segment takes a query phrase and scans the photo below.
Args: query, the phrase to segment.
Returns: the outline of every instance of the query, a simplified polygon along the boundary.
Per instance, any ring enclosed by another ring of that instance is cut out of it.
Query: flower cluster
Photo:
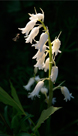
[[[62,52],[58,49],[60,49],[61,41],[59,40],[59,36],[56,38],[51,42],[49,33],[48,26],[47,28],[44,24],[44,13],[42,9],[39,9],[43,12],[41,13],[37,13],[36,8],[35,10],[35,14],[30,14],[29,12],[29,20],[30,20],[26,25],[24,28],[19,28],[17,29],[22,30],[22,34],[25,34],[25,39],[26,43],[31,43],[33,48],[34,46],[36,50],[37,48],[37,52],[32,58],[32,59],[36,59],[37,62],[36,63],[34,66],[34,67],[39,69],[40,70],[44,70],[44,72],[47,72],[49,70],[51,71],[49,77],[50,78],[46,78],[43,80],[40,79],[39,76],[34,77],[30,78],[30,79],[27,85],[23,87],[27,90],[30,90],[30,88],[34,83],[35,81],[38,82],[34,89],[30,94],[29,92],[28,98],[32,98],[32,100],[34,96],[40,97],[39,96],[39,92],[43,93],[46,97],[48,103],[49,96],[47,96],[48,90],[44,85],[44,80],[48,79],[49,80],[53,83],[55,83],[58,75],[58,66],[57,68],[55,61],[55,57],[59,54],[57,53],[61,53]],[[70,94],[68,88],[64,86],[65,87],[60,86],[61,91],[65,98],[65,101],[70,100],[71,98],[75,98],[71,95],[73,94]],[[41,27],[45,28],[44,29],[44,31],[40,36],[39,41],[36,41],[35,37],[37,36]],[[52,98],[52,100],[53,105],[56,101],[55,97],[53,100]],[[35,44],[33,44],[33,41],[35,41]],[[47,42],[48,44],[50,46],[47,46]],[[38,21],[38,25],[37,23]]]

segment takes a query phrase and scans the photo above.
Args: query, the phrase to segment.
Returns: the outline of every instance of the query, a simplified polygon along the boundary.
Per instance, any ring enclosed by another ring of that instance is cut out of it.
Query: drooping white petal
[[[45,52],[46,48],[46,47],[45,43],[42,48],[42,52]]]
[[[31,46],[35,46],[36,49],[40,49],[40,53],[41,51],[42,53],[43,47],[45,43],[48,39],[48,34],[46,33],[42,33],[40,37],[40,40],[37,42],[38,43]]]
[[[31,32],[25,40],[26,40],[26,43],[29,43],[29,41],[32,45],[32,40],[34,40],[34,38],[38,35],[39,31],[39,27],[40,29],[39,25],[38,27],[34,27]]]
[[[33,59],[36,59],[37,61],[43,56],[44,52],[40,52],[40,50],[38,50],[38,51],[33,57]]]
[[[53,66],[51,72],[51,76],[50,77],[53,83],[54,82],[55,82],[57,78],[58,74],[58,67],[57,66]]]
[[[47,58],[45,62],[43,67],[45,72],[49,69],[49,58]]]
[[[22,34],[26,33],[27,36],[28,34],[30,31],[31,30],[32,30],[35,25],[37,21],[38,20],[32,20],[28,22],[24,28],[19,28],[17,29],[22,30]]]
[[[65,98],[63,99],[67,102],[68,99],[70,102],[71,98],[75,98],[72,96],[72,93],[70,93],[67,87],[63,86],[62,88],[61,86],[61,91]]]
[[[29,15],[32,16],[28,19],[32,20],[36,19],[37,21],[40,20],[44,21],[44,13],[42,9],[41,8],[42,14],[41,13],[35,14],[30,14],[29,12]]]
[[[30,90],[30,88],[33,84],[35,81],[34,77],[30,78],[27,85],[23,86],[26,90]]]
[[[38,69],[43,69],[45,57],[45,55],[46,57],[45,52],[42,57],[43,58],[40,58],[34,66],[34,67],[38,67]]]
[[[44,82],[43,81],[39,81],[32,92],[30,94],[29,92],[28,98],[34,99],[32,98],[35,96],[39,97],[39,92],[43,86],[44,84]]]
[[[52,49],[52,54],[56,53],[55,54],[55,56],[59,53],[57,52],[61,53],[61,51],[59,51],[60,46],[61,44],[61,42],[58,38],[56,39],[51,43],[53,44]]]

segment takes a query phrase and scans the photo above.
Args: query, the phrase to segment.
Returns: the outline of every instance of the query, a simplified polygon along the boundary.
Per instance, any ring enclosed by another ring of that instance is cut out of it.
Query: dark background
[[[28,91],[24,90],[23,85],[26,85],[29,79],[29,78],[33,76],[33,67],[36,62],[35,60],[32,60],[32,58],[36,52],[36,51],[32,46],[31,48],[31,44],[26,44],[25,41],[24,37],[18,29],[18,28],[22,28],[26,25],[29,20],[29,16],[28,13],[34,13],[34,7],[36,7],[37,13],[41,12],[39,8],[42,8],[45,14],[45,17],[44,22],[46,26],[48,26],[50,32],[51,40],[53,41],[56,36],[62,31],[62,33],[60,37],[61,42],[61,46],[60,50],[63,52],[57,56],[56,59],[56,63],[59,68],[59,73],[56,85],[65,80],[65,81],[64,85],[68,87],[69,90],[75,98],[70,101],[66,102],[62,99],[64,98],[60,91],[60,90],[55,91],[54,93],[54,97],[56,97],[57,101],[54,106],[62,106],[63,108],[58,111],[53,115],[52,114],[51,123],[51,130],[53,134],[53,135],[66,136],[73,136],[78,135],[78,121],[77,123],[78,117],[78,59],[78,6],[78,2],[76,1],[24,1],[18,0],[16,1],[0,1],[0,86],[9,93],[10,93],[10,88],[9,81],[10,79],[16,89],[21,102],[25,110],[34,115],[34,116],[33,120],[36,122],[40,115],[42,110],[46,108],[46,104],[44,102],[44,97],[43,96],[39,99],[37,98],[33,101],[27,98]],[[39,129],[40,131],[41,136],[46,135],[45,128],[45,124],[41,124],[42,128]],[[42,72],[44,71],[39,71],[40,77],[42,77],[48,74],[44,73]],[[15,42],[13,39],[19,32],[20,36]],[[0,102],[1,112],[3,112],[3,106]]]

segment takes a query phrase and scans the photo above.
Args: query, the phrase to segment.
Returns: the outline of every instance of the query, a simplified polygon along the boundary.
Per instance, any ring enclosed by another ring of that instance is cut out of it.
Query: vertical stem
[[[50,38],[50,34],[48,39],[49,49],[49,78],[51,74],[52,64],[52,47]],[[50,107],[52,103],[53,93],[53,84],[51,80],[49,80],[49,98],[48,107]]]
[[[48,38],[49,52],[49,78],[51,74],[52,64],[52,47],[49,33],[48,31]],[[48,104],[48,108],[52,105],[53,91],[53,84],[51,80],[49,80],[49,97]],[[50,122],[51,118],[50,116],[47,120],[47,128],[45,132],[46,132],[46,135],[49,135],[51,130],[50,127]],[[47,29],[43,22],[40,20],[41,23],[45,31],[47,32]]]
[[[51,74],[52,64],[52,48],[49,32],[48,35],[49,37],[48,38],[49,52],[49,78]],[[52,105],[53,91],[53,84],[51,80],[49,80],[49,97],[48,104],[48,108]],[[46,131],[47,135],[49,135],[51,134],[50,124],[51,122],[51,115],[47,120],[47,133]]]
[[[50,37],[49,31],[48,33],[48,38],[49,52],[49,78],[51,74],[52,64],[52,47]],[[49,80],[49,98],[48,107],[50,107],[52,103],[53,93],[53,84],[51,80]],[[41,20],[39,20],[41,23],[45,31],[47,32],[47,28]]]

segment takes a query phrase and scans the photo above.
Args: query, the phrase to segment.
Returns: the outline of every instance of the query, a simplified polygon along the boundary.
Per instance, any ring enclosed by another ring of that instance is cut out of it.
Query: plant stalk
[[[52,47],[50,37],[49,33],[48,35],[49,35],[48,41],[49,49],[49,79],[51,74],[52,64]],[[49,82],[49,99],[48,106],[49,108],[52,104],[53,92],[53,84],[50,78]]]
[[[52,46],[50,38],[50,35],[48,31],[48,38],[49,52],[49,79],[51,74],[52,64],[53,60],[52,59]],[[49,82],[49,95],[48,108],[52,105],[53,91],[53,84],[50,78]],[[47,32],[48,29],[47,28],[44,23],[40,20],[41,23],[45,31]]]

